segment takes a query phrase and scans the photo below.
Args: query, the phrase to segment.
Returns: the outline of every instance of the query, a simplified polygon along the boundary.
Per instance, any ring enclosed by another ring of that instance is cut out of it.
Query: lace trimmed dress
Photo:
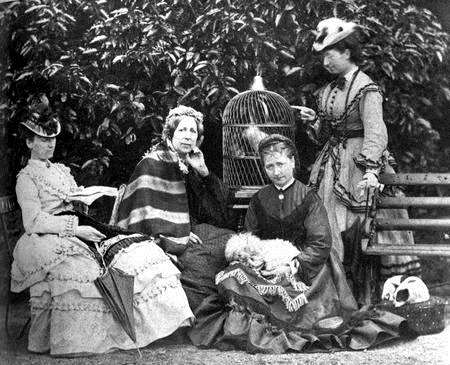
[[[356,69],[346,75],[346,82],[342,90],[333,82],[321,89],[317,94],[318,120],[307,131],[313,141],[324,146],[313,166],[310,176],[309,185],[315,188],[324,202],[329,217],[333,238],[333,246],[338,251],[340,259],[344,259],[344,244],[342,240],[341,233],[349,229],[359,217],[363,220],[366,203],[366,196],[359,198],[356,189],[357,184],[362,180],[363,174],[367,171],[394,173],[392,166],[394,162],[387,149],[388,136],[382,113],[382,96],[379,88],[362,70]],[[381,276],[387,277],[398,274],[416,275],[420,273],[420,264],[418,258],[413,256],[382,256]],[[389,231],[379,233],[378,239],[380,243],[393,244],[412,244],[414,240],[411,231]],[[383,218],[407,218],[407,211],[402,209],[394,210],[378,210],[377,216]],[[382,194],[396,195],[402,193],[386,190]]]
[[[73,235],[79,219],[73,215],[54,216],[59,213],[72,209],[72,205],[66,201],[68,194],[78,188],[68,168],[63,165],[30,160],[27,166],[19,172],[16,188],[17,198],[22,210],[25,233],[19,240],[14,251],[14,260],[11,271],[11,291],[18,292],[30,288],[31,324],[28,345],[30,351],[41,353],[50,351],[51,355],[60,355],[108,352],[115,349],[131,349],[145,346],[158,339],[170,335],[179,327],[188,325],[193,316],[179,280],[180,273],[160,248],[151,239],[134,243],[118,252],[110,264],[134,277],[134,312],[137,340],[135,345],[113,317],[93,282],[100,275],[100,267],[87,245]]]

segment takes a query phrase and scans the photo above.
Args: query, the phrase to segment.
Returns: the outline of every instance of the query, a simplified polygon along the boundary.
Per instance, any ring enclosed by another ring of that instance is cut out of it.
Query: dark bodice
[[[258,225],[256,233],[260,238],[265,239],[279,238],[293,242],[297,246],[301,247],[305,241],[307,233],[304,223],[310,206],[313,202],[315,193],[312,191],[305,192],[302,200],[292,211],[287,213],[287,215],[283,215],[283,203],[276,195],[276,200],[273,202],[270,196],[266,201],[264,192],[261,197],[257,196],[255,200],[255,208]],[[265,206],[268,202],[272,203],[269,206]]]
[[[184,175],[189,208],[189,213],[192,225],[204,223],[213,225],[217,227],[235,229],[235,219],[228,208],[229,196],[230,194],[227,188],[217,176],[211,173],[206,177],[202,177],[190,168],[189,174]]]
[[[301,251],[297,258],[300,264],[299,274],[305,282],[310,282],[320,270],[329,257],[331,246],[331,234],[327,215],[322,202],[315,191],[307,187],[297,180],[288,188],[282,192],[283,199],[279,199],[280,193],[273,185],[269,185],[260,190],[251,200],[246,217],[245,228],[263,239],[269,239],[278,238],[290,241]]]

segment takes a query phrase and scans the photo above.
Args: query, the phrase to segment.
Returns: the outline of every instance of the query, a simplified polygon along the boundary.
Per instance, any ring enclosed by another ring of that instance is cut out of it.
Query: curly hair
[[[177,107],[170,110],[168,115],[166,118],[162,133],[162,140],[172,139],[174,132],[178,126],[183,116],[184,117],[192,117],[195,121],[197,125],[198,140],[202,136],[204,131],[203,120],[203,114],[190,107],[182,105]]]

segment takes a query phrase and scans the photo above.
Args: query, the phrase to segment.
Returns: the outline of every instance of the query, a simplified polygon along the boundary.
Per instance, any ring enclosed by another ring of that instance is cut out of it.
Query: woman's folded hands
[[[84,225],[80,225],[82,226],[78,226],[75,230],[75,236],[81,239],[88,241],[95,242],[99,242],[106,238],[106,236],[96,229],[90,226]]]

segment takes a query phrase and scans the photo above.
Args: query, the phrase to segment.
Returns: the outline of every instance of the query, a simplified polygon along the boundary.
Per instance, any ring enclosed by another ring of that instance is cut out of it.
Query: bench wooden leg
[[[380,257],[376,256],[366,256],[364,261],[365,273],[364,288],[364,292],[363,305],[371,305],[376,303],[380,301],[380,270]]]
[[[372,300],[371,296],[372,290],[372,280],[371,276],[372,270],[372,264],[369,262],[369,264],[365,266],[365,273],[364,294],[364,305],[371,305]],[[372,261],[373,260],[368,260],[368,261]]]
[[[246,212],[245,210],[238,210],[237,215],[238,213],[237,225],[236,230],[237,232],[241,232],[244,228]]]

